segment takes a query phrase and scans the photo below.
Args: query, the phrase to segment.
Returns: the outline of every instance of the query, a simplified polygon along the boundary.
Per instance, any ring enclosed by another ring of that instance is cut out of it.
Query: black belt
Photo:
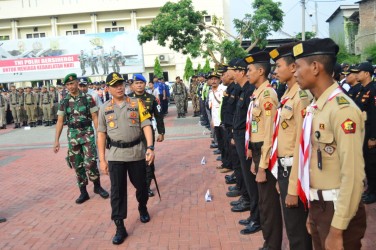
[[[110,146],[116,147],[119,148],[129,148],[139,144],[141,142],[141,138],[140,137],[135,140],[131,142],[125,143],[126,142],[114,141],[111,140],[110,142]]]
[[[54,103],[58,103],[58,101],[56,102],[52,102]]]
[[[177,93],[174,95],[182,95],[182,93]]]
[[[84,122],[73,123],[69,123],[67,124],[69,128],[80,129],[86,128],[91,126],[92,124],[92,122],[90,121],[82,121]]]
[[[28,105],[35,105],[33,104],[25,104]]]
[[[42,103],[45,104],[51,104],[49,103]]]

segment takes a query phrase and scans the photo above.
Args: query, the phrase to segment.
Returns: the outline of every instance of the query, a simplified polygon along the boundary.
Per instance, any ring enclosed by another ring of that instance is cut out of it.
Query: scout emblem
[[[330,155],[332,155],[334,153],[335,149],[333,146],[327,145],[326,145],[324,149],[324,151]]]
[[[346,134],[354,134],[356,130],[356,123],[349,119],[348,119],[342,123],[341,126],[343,130],[345,133]]]
[[[288,126],[287,122],[285,121],[284,120],[281,124],[281,127],[284,129],[286,129]]]
[[[110,128],[114,128],[115,126],[115,124],[112,120],[110,123],[109,121],[109,126]]]

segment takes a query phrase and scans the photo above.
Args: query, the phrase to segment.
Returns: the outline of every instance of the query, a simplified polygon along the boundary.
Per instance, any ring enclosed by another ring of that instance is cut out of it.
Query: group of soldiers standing
[[[82,72],[82,76],[86,75],[86,69],[88,66],[92,69],[91,70],[92,75],[98,75],[100,74],[98,70],[98,64],[99,62],[103,70],[103,74],[101,75],[105,75],[109,74],[109,67],[111,66],[113,71],[118,72],[120,72],[120,66],[122,63],[122,53],[113,46],[110,53],[105,52],[103,48],[100,49],[100,53],[99,55],[94,52],[96,51],[91,51],[90,55],[88,55],[83,51],[85,50],[81,50],[79,56],[80,67]]]
[[[245,226],[240,234],[252,234],[261,230],[265,242],[260,249],[281,249],[284,222],[291,249],[360,249],[366,227],[365,204],[376,202],[375,182],[376,156],[375,120],[376,114],[376,89],[372,77],[374,69],[370,63],[362,63],[343,73],[345,76],[353,74],[361,86],[355,94],[349,95],[336,80],[334,73],[336,58],[339,48],[331,39],[327,38],[288,44],[275,49],[269,53],[264,51],[255,53],[243,58],[234,59],[206,78],[199,74],[196,94],[200,102],[201,124],[212,129],[214,139],[210,148],[218,148],[221,155],[220,159],[222,163],[218,168],[223,172],[234,171],[231,175],[225,175],[226,184],[236,184],[229,187],[228,197],[240,197],[236,200],[230,202],[232,212],[251,211],[248,218],[239,220],[239,224]],[[274,76],[284,85],[283,93],[279,95],[268,80],[271,72],[271,59],[275,62]],[[196,113],[198,108],[193,101]],[[367,188],[363,185],[366,179]]]

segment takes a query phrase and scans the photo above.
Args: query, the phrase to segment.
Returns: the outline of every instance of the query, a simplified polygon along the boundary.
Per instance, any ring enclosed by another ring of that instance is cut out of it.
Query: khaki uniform
[[[364,134],[364,118],[360,110],[352,100],[346,94],[342,93],[338,94],[335,98],[328,100],[328,98],[331,94],[339,85],[333,83],[319,98],[315,103],[318,107],[313,113],[313,117],[311,135],[312,150],[310,164],[310,191],[311,207],[309,213],[311,224],[312,237],[315,249],[324,249],[324,242],[331,226],[341,230],[345,230],[343,234],[344,246],[345,249],[361,249],[360,240],[363,238],[366,226],[366,222],[364,206],[360,201],[364,186],[363,181],[365,177],[364,166],[364,160],[362,156],[362,149]],[[322,156],[322,171],[318,167],[318,149],[320,149]],[[328,194],[332,198],[327,198]]]
[[[272,249],[281,249],[282,239],[282,217],[279,196],[275,187],[277,181],[268,169],[273,133],[273,123],[277,110],[278,102],[278,98],[277,94],[268,81],[266,81],[254,91],[253,96],[254,97],[252,114],[251,127],[250,146],[252,151],[253,159],[257,172],[259,168],[266,169],[266,174],[267,182],[263,183],[257,183],[259,195],[259,201],[260,219],[264,241],[264,247]]]
[[[59,103],[58,101],[59,97],[58,90],[57,92],[55,88],[52,92],[51,90],[50,93],[52,100],[53,104],[52,102],[51,113],[51,120],[56,120],[57,118],[58,105]]]
[[[26,93],[22,92],[18,94],[19,96],[19,105],[18,105],[20,112],[20,119],[19,117],[20,121],[24,124],[22,125],[26,125],[27,121],[27,116],[24,103],[25,103],[25,94]]]
[[[35,118],[35,113],[37,105],[37,101],[35,98],[34,94],[31,92],[29,93],[25,93],[24,98],[24,105],[25,109],[28,119],[28,124],[30,125],[36,121]]]
[[[35,92],[34,95],[36,102],[37,108],[36,106],[35,114],[35,118],[38,122],[38,126],[39,124],[40,126],[43,119],[43,113],[42,108],[40,104],[41,96],[41,92]]]
[[[281,99],[281,108],[278,132],[277,157],[278,169],[278,181],[286,230],[289,241],[290,249],[295,249],[308,250],[312,249],[312,240],[306,229],[306,223],[308,212],[305,208],[303,203],[300,200],[297,208],[287,208],[285,202],[287,194],[297,196],[297,188],[298,168],[295,167],[293,172],[292,169],[292,162],[297,167],[299,155],[294,155],[295,148],[299,148],[301,130],[304,118],[304,111],[312,99],[312,95],[308,91],[300,90],[299,86],[296,82],[290,89],[287,89]],[[287,100],[283,105],[282,104],[283,100]],[[294,180],[292,182],[288,181],[292,179]]]
[[[15,124],[19,124],[21,120],[20,121],[20,117],[19,100],[20,98],[17,92],[16,91],[12,91],[9,95],[10,110],[11,110],[13,118]]]
[[[43,111],[44,122],[51,122],[51,112],[53,104],[53,100],[51,94],[48,92],[41,92],[40,104],[40,108],[41,106]]]
[[[0,94],[0,128],[2,127],[6,128],[5,127],[7,123],[6,118],[6,113],[7,103],[5,99],[5,98],[1,92]]]

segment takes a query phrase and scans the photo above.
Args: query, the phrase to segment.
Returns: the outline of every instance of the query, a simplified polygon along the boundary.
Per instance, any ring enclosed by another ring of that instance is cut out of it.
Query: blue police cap
[[[146,82],[146,81],[145,77],[141,74],[134,74],[133,76],[133,80],[136,81],[141,81]]]

